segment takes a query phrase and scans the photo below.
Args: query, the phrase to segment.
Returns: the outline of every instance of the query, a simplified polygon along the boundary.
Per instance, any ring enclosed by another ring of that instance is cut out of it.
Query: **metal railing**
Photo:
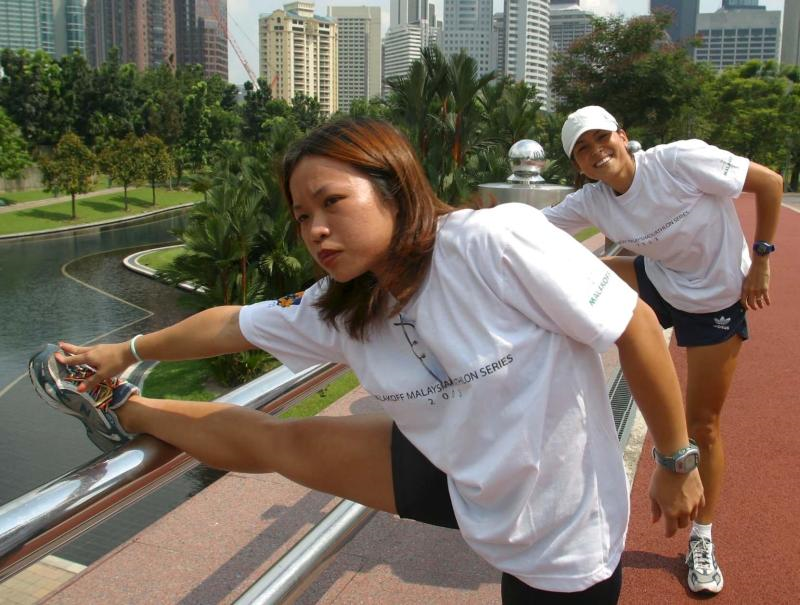
[[[15,499],[0,507],[0,581],[10,577],[116,513],[126,508],[165,484],[197,466],[199,462],[186,454],[152,437],[143,435],[121,448],[92,460],[85,465]],[[346,366],[326,363],[296,374],[282,366],[220,398],[227,402],[273,414],[278,414],[323,387],[346,370]]]

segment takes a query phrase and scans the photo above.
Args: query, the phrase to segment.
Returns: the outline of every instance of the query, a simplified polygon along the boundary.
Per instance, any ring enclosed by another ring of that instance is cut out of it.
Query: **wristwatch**
[[[690,438],[689,445],[668,456],[662,455],[654,446],[652,454],[657,463],[671,471],[681,474],[686,474],[698,467],[700,455],[699,449],[695,441]]]
[[[756,255],[761,256],[767,256],[776,249],[775,245],[765,241],[760,240],[753,243],[753,249]]]

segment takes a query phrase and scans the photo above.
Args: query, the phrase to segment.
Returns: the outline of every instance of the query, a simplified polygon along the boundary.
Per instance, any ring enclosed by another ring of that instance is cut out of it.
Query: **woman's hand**
[[[769,293],[770,270],[768,257],[754,256],[750,269],[743,283],[741,298],[741,304],[747,309],[756,310],[761,309],[771,304]]]
[[[66,354],[56,353],[56,360],[62,364],[73,365],[87,364],[96,370],[95,374],[89,379],[78,386],[80,392],[89,391],[105,379],[115,376],[121,373],[136,361],[131,350],[128,342],[113,344],[102,344],[85,347],[79,346],[64,342],[58,344]]]
[[[686,528],[697,516],[699,509],[705,505],[702,483],[697,469],[685,474],[675,473],[657,464],[651,479],[650,490],[652,520],[655,524],[663,515],[665,527],[665,535],[670,538],[675,534],[678,528]]]

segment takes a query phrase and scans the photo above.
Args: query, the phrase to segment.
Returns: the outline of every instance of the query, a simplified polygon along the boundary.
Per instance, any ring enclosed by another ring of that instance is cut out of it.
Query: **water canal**
[[[27,377],[27,360],[43,343],[64,340],[81,344],[97,341],[117,341],[167,325],[192,312],[185,302],[186,294],[124,269],[120,260],[134,251],[176,242],[171,231],[185,222],[185,211],[177,211],[144,220],[91,231],[77,231],[53,238],[28,238],[0,241],[0,425],[0,505],[96,457],[99,453],[88,440],[80,423],[51,409],[37,397]],[[218,477],[218,473],[200,467],[73,542],[56,554],[86,565],[125,540]]]

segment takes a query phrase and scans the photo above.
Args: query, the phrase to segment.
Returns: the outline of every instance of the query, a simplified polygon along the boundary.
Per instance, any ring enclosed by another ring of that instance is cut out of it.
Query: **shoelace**
[[[700,538],[691,541],[692,560],[695,568],[699,569],[705,573],[713,571],[713,566],[711,556],[711,551],[712,545],[711,541],[705,538]]]
[[[117,378],[111,378],[95,386],[89,393],[95,407],[105,411],[112,399],[114,390],[118,384]],[[67,366],[67,373],[65,380],[77,385],[91,378],[95,373],[95,369],[85,364],[74,366]]]

